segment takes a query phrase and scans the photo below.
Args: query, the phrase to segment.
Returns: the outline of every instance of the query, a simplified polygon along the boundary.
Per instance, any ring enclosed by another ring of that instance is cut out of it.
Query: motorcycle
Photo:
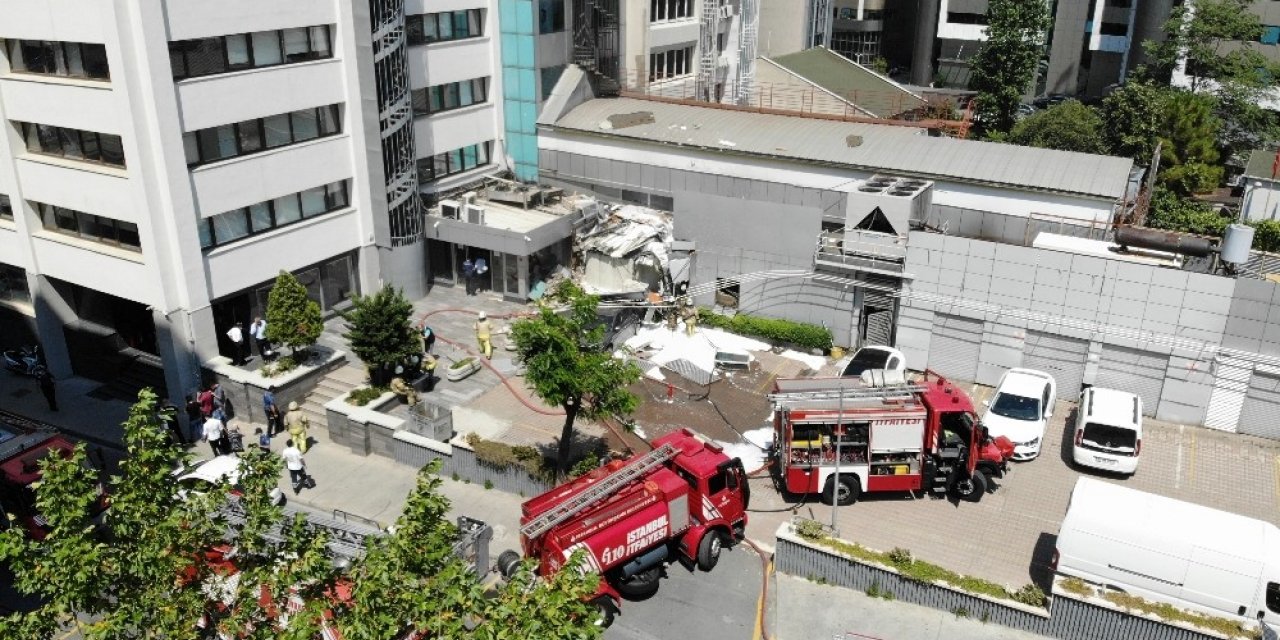
[[[21,375],[37,377],[44,371],[45,367],[39,344],[34,346],[17,349],[6,350],[3,352],[4,366],[8,370]]]

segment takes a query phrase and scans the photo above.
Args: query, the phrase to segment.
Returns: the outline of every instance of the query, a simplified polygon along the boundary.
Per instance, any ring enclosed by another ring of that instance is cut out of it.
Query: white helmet
[[[478,319],[481,320],[485,320],[487,316],[486,317],[486,312],[482,310],[478,312]]]

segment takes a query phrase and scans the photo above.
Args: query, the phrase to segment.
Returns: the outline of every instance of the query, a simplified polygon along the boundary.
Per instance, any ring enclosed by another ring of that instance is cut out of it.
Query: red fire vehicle
[[[992,440],[978,421],[969,397],[961,390],[933,372],[926,372],[922,382],[876,387],[854,378],[777,379],[773,395],[775,436],[773,454],[784,490],[796,494],[821,493],[824,503],[853,504],[862,492],[927,490],[935,494],[951,494],[976,503],[988,489],[988,478],[1003,475],[1014,446],[1005,436]]]
[[[47,533],[47,524],[36,508],[36,490],[42,477],[39,465],[41,460],[50,455],[70,456],[75,446],[64,437],[44,432],[21,433],[0,426],[0,506],[6,514],[11,514],[33,539],[42,540]],[[108,504],[105,494],[101,494],[94,511],[95,516],[106,509]],[[5,517],[0,527],[7,526],[9,520]]]
[[[684,428],[654,441],[655,450],[608,464],[523,503],[520,536],[525,556],[537,559],[539,574],[546,576],[558,570],[575,551],[584,550],[587,568],[603,577],[592,601],[600,608],[602,625],[612,623],[622,596],[644,598],[656,592],[666,559],[674,557],[709,572],[717,563],[722,547],[745,536],[749,495],[747,477],[740,459],[727,457],[720,447]],[[520,555],[508,550],[498,557],[498,569],[509,577],[519,564]]]

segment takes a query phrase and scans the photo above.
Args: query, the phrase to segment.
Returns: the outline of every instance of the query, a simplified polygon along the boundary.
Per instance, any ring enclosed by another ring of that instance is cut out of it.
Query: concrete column
[[[27,276],[35,311],[36,331],[48,369],[55,378],[63,378],[73,374],[70,356],[63,327],[74,326],[77,321],[75,311],[47,277],[33,274],[28,272]]]
[[[153,320],[156,332],[156,345],[162,361],[169,401],[181,409],[185,402],[185,396],[198,388],[201,382],[201,362],[195,339],[195,325],[191,321],[191,315],[185,309],[177,309],[166,316],[163,312],[157,310],[153,311]]]
[[[934,77],[933,58],[934,43],[936,39],[940,6],[940,0],[918,0],[918,14],[912,63],[911,79],[912,83],[921,86],[930,86]]]
[[[1085,45],[1084,27],[1089,18],[1087,0],[1061,0],[1057,3],[1053,31],[1053,40],[1049,45],[1049,63],[1045,86],[1045,93],[1055,93],[1076,94],[1079,82],[1081,50]],[[1094,29],[1099,29],[1102,25],[1094,25]],[[1034,86],[1029,89],[1034,94]]]

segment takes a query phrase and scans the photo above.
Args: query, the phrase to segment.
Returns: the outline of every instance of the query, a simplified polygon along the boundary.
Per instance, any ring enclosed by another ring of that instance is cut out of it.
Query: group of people
[[[238,428],[229,424],[232,414],[232,408],[221,385],[215,381],[195,393],[188,396],[187,413],[193,434],[208,443],[214,456],[223,455],[243,450],[242,435]]]
[[[271,453],[272,437],[285,431],[290,435],[281,454],[289,471],[295,494],[305,487],[314,486],[314,482],[306,472],[306,465],[303,456],[309,447],[309,420],[296,401],[291,401],[283,413],[275,401],[275,386],[263,393],[262,402],[267,424],[265,430],[261,427],[255,428],[258,450],[265,455]],[[231,424],[232,407],[219,383],[214,382],[188,397],[187,413],[191,428],[196,437],[207,442],[213,455],[218,456],[244,451],[243,436],[238,427]]]
[[[488,273],[488,267],[485,258],[476,258],[474,261],[468,257],[463,263],[462,268],[463,277],[464,276],[466,295],[476,295],[478,292],[480,279]]]
[[[438,364],[438,360],[433,352],[436,336],[434,330],[423,321],[418,324],[417,335],[420,354],[419,360],[421,372],[425,375],[425,392],[432,392],[436,381],[435,372]],[[404,378],[406,372],[402,366],[397,368],[396,374],[389,383],[391,391],[402,397],[411,407],[416,405],[418,401],[418,390]]]
[[[226,335],[232,344],[232,363],[236,365],[243,365],[252,357],[248,339],[252,339],[258,350],[259,356],[265,361],[270,360],[274,354],[267,336],[267,323],[260,317],[255,317],[253,321],[249,326],[247,332],[242,327],[242,323],[238,321],[233,323],[230,328],[226,331]]]

